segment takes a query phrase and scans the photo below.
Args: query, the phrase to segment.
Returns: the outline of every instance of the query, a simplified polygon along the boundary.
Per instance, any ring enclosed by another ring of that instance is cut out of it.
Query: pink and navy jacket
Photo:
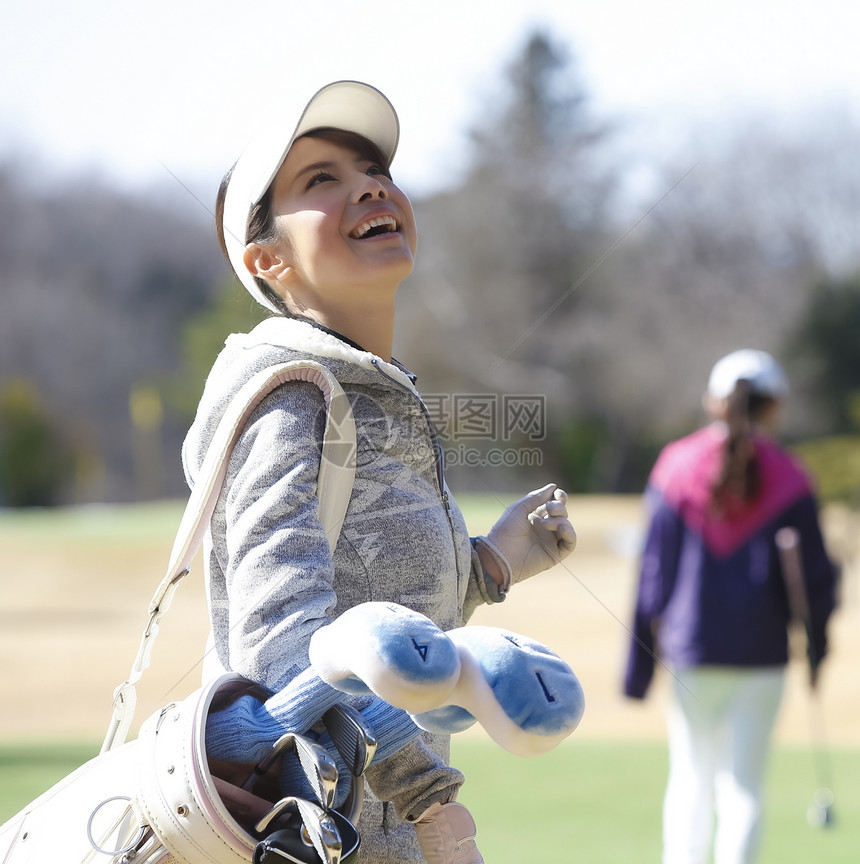
[[[629,697],[644,698],[654,672],[655,654],[674,668],[707,665],[739,667],[783,666],[788,660],[788,604],[774,539],[777,530],[788,525],[799,530],[813,637],[814,655],[820,663],[826,651],[826,622],[835,605],[835,574],[823,543],[815,497],[807,475],[789,454],[765,437],[756,438],[755,447],[760,475],[759,493],[753,502],[737,501],[718,515],[711,504],[711,488],[720,471],[726,432],[722,424],[714,424],[665,447],[654,466],[645,495],[648,519],[624,690]]]

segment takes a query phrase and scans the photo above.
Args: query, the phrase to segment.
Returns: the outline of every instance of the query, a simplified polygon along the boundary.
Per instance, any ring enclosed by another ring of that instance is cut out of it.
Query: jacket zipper
[[[448,491],[444,476],[443,459],[443,452],[439,439],[428,410],[423,402],[417,394],[405,386],[379,367],[377,359],[372,359],[372,363],[379,373],[397,386],[416,398],[420,406],[425,419],[434,448],[435,462],[437,477],[437,481],[442,502],[448,521],[451,538],[455,553],[454,557],[457,570],[458,581],[462,578],[459,561],[457,554],[457,545]]]

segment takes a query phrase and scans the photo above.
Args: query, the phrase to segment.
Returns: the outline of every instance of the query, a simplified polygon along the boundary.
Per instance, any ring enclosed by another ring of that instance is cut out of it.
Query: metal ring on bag
[[[92,835],[92,824],[96,815],[101,808],[108,803],[114,800],[124,800],[130,803],[132,799],[128,796],[118,795],[106,798],[99,804],[94,809],[89,818],[87,825],[87,837],[93,849],[99,853],[111,856],[117,856],[125,854],[129,852],[142,840],[146,833],[147,825],[141,825],[138,830],[137,834],[128,846],[115,850],[107,850],[102,848],[97,844]]]

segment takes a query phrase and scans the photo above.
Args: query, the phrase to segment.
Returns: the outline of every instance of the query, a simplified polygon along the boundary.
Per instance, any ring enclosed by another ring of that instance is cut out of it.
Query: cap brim
[[[315,129],[329,127],[359,134],[373,142],[390,164],[393,160],[399,140],[399,122],[393,106],[381,92],[372,86],[356,81],[337,81],[323,87],[312,97],[300,112],[282,111],[277,118],[267,118],[266,129],[251,141],[235,164],[226,191],[223,215],[224,240],[229,259],[237,276],[250,293],[262,304],[277,311],[263,294],[244,262],[248,218],[252,207],[259,202],[275,177],[294,141],[302,135]]]

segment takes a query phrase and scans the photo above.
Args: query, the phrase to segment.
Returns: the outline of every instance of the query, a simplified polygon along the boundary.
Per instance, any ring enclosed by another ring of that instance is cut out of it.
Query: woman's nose
[[[357,201],[362,202],[376,198],[383,199],[387,198],[387,194],[384,186],[372,175],[363,175],[363,179],[359,184],[357,188]]]

